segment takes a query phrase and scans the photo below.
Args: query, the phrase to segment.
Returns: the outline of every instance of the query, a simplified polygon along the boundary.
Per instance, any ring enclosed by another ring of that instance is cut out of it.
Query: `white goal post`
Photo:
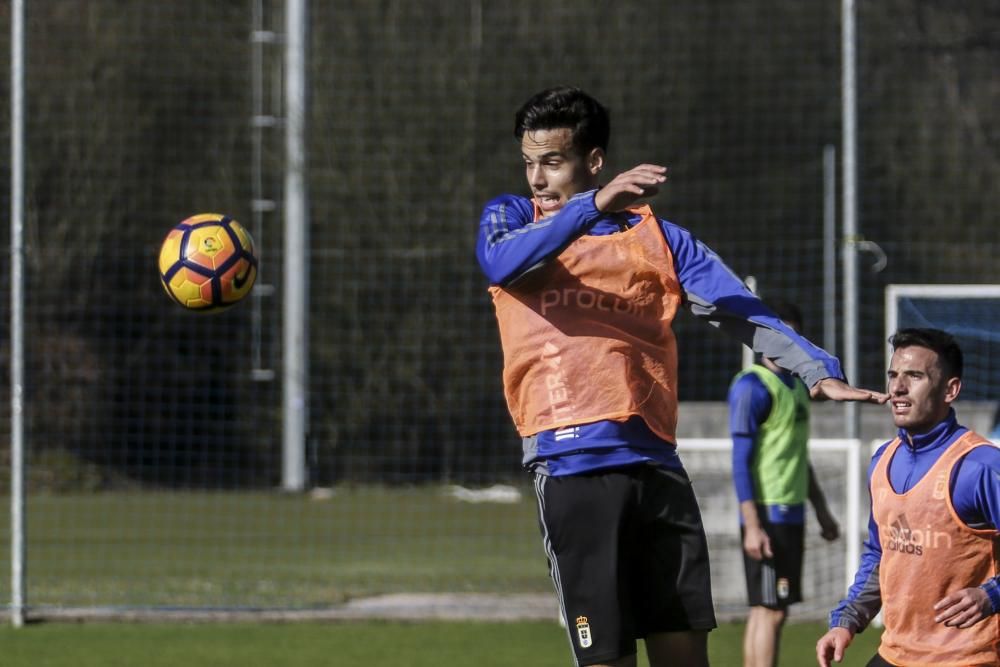
[[[965,358],[965,373],[963,379],[963,399],[967,401],[995,401],[1000,395],[1000,381],[993,371],[1000,356],[1000,330],[996,327],[1000,319],[1000,284],[889,284],[885,290],[885,326],[886,338],[899,329],[910,327],[933,327],[948,331],[959,341]],[[885,341],[886,368],[891,358],[891,346]]]
[[[811,462],[831,509],[841,526],[841,538],[832,543],[825,543],[819,538],[812,510],[807,508],[807,543],[803,571],[803,603],[793,612],[797,618],[823,618],[847,592],[858,566],[863,535],[862,504],[868,501],[861,456],[870,457],[869,448],[856,439],[836,439],[812,438],[809,443]],[[727,438],[678,438],[678,453],[692,480],[701,510],[710,548],[714,597],[719,618],[738,617],[746,612],[746,594],[742,565],[742,548],[738,531],[738,505],[732,483],[731,463],[732,441]]]

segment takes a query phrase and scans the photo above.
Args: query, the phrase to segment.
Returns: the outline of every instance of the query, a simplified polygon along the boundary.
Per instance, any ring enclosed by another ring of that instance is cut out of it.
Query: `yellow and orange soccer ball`
[[[161,284],[171,299],[187,309],[204,312],[220,311],[234,305],[250,293],[257,276],[258,261],[252,237],[240,223],[228,216],[214,213],[203,213],[188,218],[170,230],[162,244],[158,261]]]

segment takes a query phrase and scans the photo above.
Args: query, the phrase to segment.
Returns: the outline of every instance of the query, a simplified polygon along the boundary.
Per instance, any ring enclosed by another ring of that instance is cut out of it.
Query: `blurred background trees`
[[[671,183],[652,203],[658,214],[694,231],[742,275],[755,274],[764,294],[798,301],[805,309],[808,336],[820,339],[822,315],[822,149],[840,142],[840,3],[738,2],[499,3],[476,1],[312,3],[310,132],[311,252],[311,338],[310,466],[312,483],[446,481],[485,482],[517,474],[520,450],[501,396],[499,348],[492,311],[473,253],[479,208],[496,193],[525,191],[512,125],[516,106],[539,88],[562,83],[579,84],[612,109],[611,170],[650,160],[671,166]],[[36,483],[55,489],[139,484],[225,488],[274,485],[280,472],[280,385],[252,379],[248,347],[254,334],[265,344],[264,361],[280,373],[281,218],[274,214],[259,232],[262,283],[275,286],[275,296],[262,299],[263,329],[254,333],[248,306],[207,318],[182,312],[160,295],[154,266],[158,245],[171,225],[193,213],[219,210],[246,222],[251,218],[251,2],[49,0],[28,5],[27,103],[28,109],[27,287],[30,463],[50,461]],[[860,227],[887,252],[889,265],[879,274],[862,271],[861,385],[880,386],[883,369],[882,293],[886,284],[905,282],[1000,282],[997,253],[1000,164],[999,12],[994,3],[896,0],[859,6]],[[721,400],[740,357],[739,346],[690,319],[680,320],[682,400]],[[280,131],[265,145],[265,168],[280,185]],[[9,2],[0,2],[0,62],[9,66]],[[0,274],[3,331],[9,319],[9,271]],[[268,14],[279,31],[281,3],[267,1]],[[0,135],[9,140],[9,109],[0,109]],[[2,226],[0,246],[7,253],[10,225]],[[0,424],[8,425],[6,386]],[[278,44],[267,65],[281,64]]]

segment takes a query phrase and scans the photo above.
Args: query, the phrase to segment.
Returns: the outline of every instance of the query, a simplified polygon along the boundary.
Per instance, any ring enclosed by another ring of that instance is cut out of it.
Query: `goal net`
[[[819,527],[809,507],[806,522],[806,550],[803,567],[803,602],[794,606],[790,612],[798,619],[823,619],[844,596],[857,568],[861,534],[859,501],[867,496],[861,477],[861,442],[849,439],[810,439],[810,459],[831,510],[840,524],[841,537],[833,542],[826,542],[819,536]],[[739,532],[738,505],[732,483],[731,442],[728,438],[680,439],[679,448],[684,465],[692,479],[701,510],[709,544],[715,608],[720,619],[742,618],[747,612],[747,596]]]
[[[1000,285],[967,285],[896,284],[887,286],[885,304],[887,337],[900,328],[917,327],[932,327],[947,331],[955,337],[963,352],[964,363],[962,401],[995,401],[1000,399],[1000,377],[994,371],[1000,364],[1000,328],[996,327],[1000,319]],[[892,352],[887,343],[886,352],[887,365]]]

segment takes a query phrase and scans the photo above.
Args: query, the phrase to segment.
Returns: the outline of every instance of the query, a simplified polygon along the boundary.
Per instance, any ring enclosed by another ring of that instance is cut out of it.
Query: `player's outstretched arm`
[[[816,647],[817,662],[822,667],[829,667],[832,662],[842,662],[846,648],[852,641],[854,635],[846,628],[840,627],[836,627],[831,629],[818,640]]]
[[[607,213],[621,211],[634,203],[639,199],[657,194],[659,186],[667,180],[667,168],[663,166],[650,164],[642,164],[618,175],[596,193],[595,200],[595,206],[601,211]]]
[[[848,401],[869,402],[883,405],[888,399],[888,394],[865,389],[856,388],[839,379],[833,378],[824,378],[810,388],[810,396],[815,400],[825,400]]]
[[[947,626],[962,628],[968,628],[983,620],[994,613],[989,596],[982,588],[972,587],[959,590],[951,593],[937,602],[933,607],[935,614],[934,622],[941,623]]]

